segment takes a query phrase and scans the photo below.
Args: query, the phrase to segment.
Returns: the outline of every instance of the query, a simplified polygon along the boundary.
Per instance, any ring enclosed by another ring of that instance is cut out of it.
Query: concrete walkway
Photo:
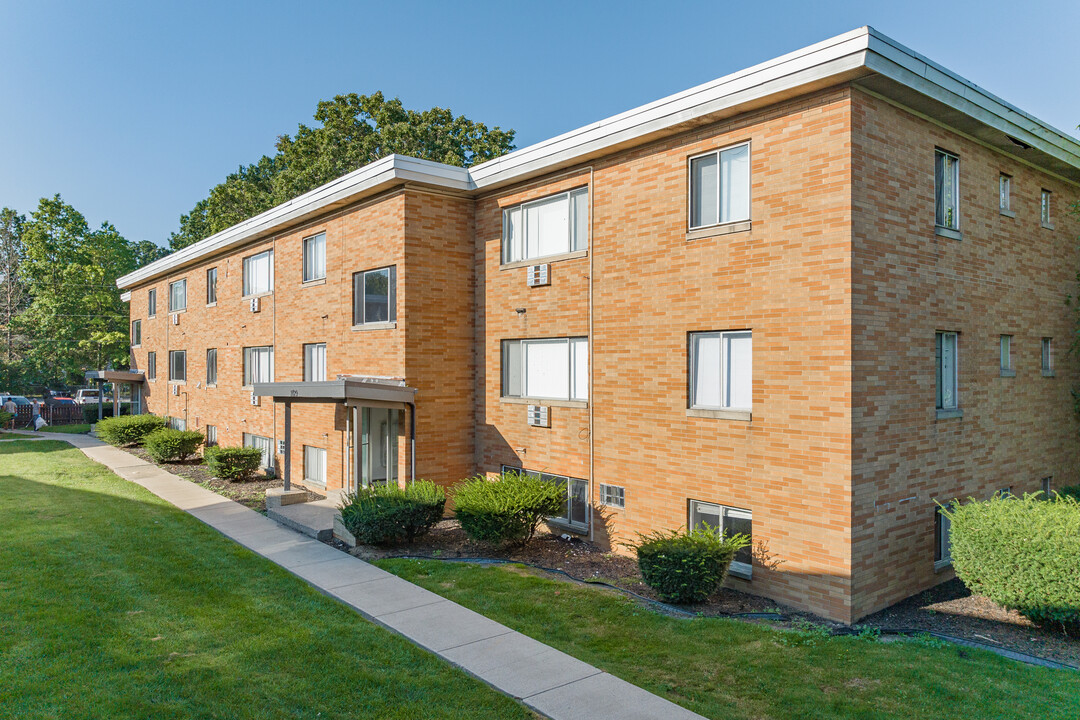
[[[256,512],[87,435],[53,434],[50,439],[67,441],[120,476],[142,486],[244,546],[287,569],[321,591],[352,607],[366,618],[410,640],[547,717],[557,720],[686,720],[702,718],[696,714],[352,556],[282,526]]]

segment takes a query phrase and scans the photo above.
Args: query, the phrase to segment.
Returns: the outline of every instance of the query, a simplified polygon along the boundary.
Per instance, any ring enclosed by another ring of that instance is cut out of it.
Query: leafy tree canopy
[[[492,128],[441,108],[418,111],[405,108],[398,98],[386,99],[380,91],[370,95],[339,95],[328,101],[320,101],[314,116],[320,126],[299,125],[295,136],[283,135],[278,138],[274,157],[264,156],[256,163],[238,168],[180,219],[180,228],[169,237],[171,250],[180,249],[390,154],[402,154],[458,166],[467,166],[495,158],[513,149],[514,131]]]

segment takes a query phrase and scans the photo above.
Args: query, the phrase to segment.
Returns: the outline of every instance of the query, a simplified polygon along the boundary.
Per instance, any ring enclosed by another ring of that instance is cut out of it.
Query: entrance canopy
[[[84,376],[88,383],[96,383],[99,390],[98,395],[98,420],[103,419],[103,403],[104,399],[103,386],[106,382],[113,384],[113,417],[120,415],[120,406],[119,385],[126,384],[131,387],[131,414],[138,414],[142,413],[140,388],[145,380],[144,373],[135,371],[107,370],[87,371]]]
[[[261,397],[272,397],[275,401],[286,402],[346,402],[350,401],[412,404],[416,393],[416,389],[405,386],[404,381],[391,378],[363,377],[347,377],[325,381],[254,383],[253,388],[253,395]]]

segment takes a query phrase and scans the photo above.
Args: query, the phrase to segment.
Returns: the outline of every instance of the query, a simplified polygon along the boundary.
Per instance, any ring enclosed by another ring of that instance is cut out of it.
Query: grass
[[[279,567],[242,548],[138,486],[122,480],[61,441],[41,440],[0,444],[0,688],[0,717],[27,718],[527,718],[527,709],[324,596]]]
[[[82,434],[89,433],[91,428],[90,424],[71,424],[67,425],[51,425],[45,426],[35,432],[50,433],[59,433]]]
[[[1000,718],[1077,719],[1080,702],[1080,674],[1028,666],[990,654],[932,640],[883,642],[873,637],[829,637],[826,630],[808,624],[793,632],[733,620],[710,618],[681,619],[662,615],[610,591],[549,579],[520,566],[481,566],[433,561],[383,560],[376,564],[400,576],[709,718],[857,718],[861,720],[896,718]]]

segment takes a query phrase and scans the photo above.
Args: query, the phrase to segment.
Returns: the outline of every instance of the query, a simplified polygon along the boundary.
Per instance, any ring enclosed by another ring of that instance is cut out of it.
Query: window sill
[[[1016,371],[1012,369],[1000,369],[1000,377],[1007,378],[1012,378],[1016,377]]]
[[[686,234],[686,240],[688,241],[741,232],[745,232],[751,230],[751,221],[741,221],[693,229],[689,230]]]
[[[186,385],[186,380],[174,380],[170,379],[169,382],[170,385],[174,385],[178,386],[182,385]]]
[[[315,280],[306,281],[301,283],[301,288],[320,286],[326,284],[326,279],[324,276],[323,278],[313,279]]]
[[[1041,372],[1042,377],[1051,377],[1049,378],[1055,377],[1055,371],[1051,369],[1050,370],[1042,369]]]
[[[241,299],[244,300],[249,300],[251,299],[271,296],[275,293],[272,291],[268,291],[268,292],[252,294],[250,295],[243,295]]]
[[[1016,212],[1006,209],[1001,209],[999,214],[1005,217],[1014,218],[1016,217]]]
[[[963,418],[963,409],[959,408],[952,409],[936,409],[936,419],[941,420],[959,418]]]
[[[499,270],[506,270],[540,264],[544,264],[561,261],[574,259],[583,258],[588,256],[588,250],[580,250],[554,255],[534,258],[502,264],[499,266]]]
[[[185,308],[178,310],[170,310],[168,314],[171,315],[176,315],[183,314],[187,312],[187,308],[185,306]]]
[[[138,349],[142,347],[141,344],[137,344],[139,345],[132,345],[131,344],[130,349],[135,350],[133,349]]]
[[[729,566],[729,570],[728,572],[729,576],[748,581],[752,581],[752,569],[747,567],[738,567],[734,562]]]
[[[1053,231],[1055,229],[1054,225],[1050,224],[1040,223],[1041,228]]]
[[[691,408],[686,410],[687,417],[720,419],[749,422],[752,422],[752,411],[748,410],[731,410],[711,409]]]
[[[215,301],[216,302],[208,303],[204,306],[206,307],[216,307],[218,303]]]
[[[572,524],[565,520],[554,518],[548,518],[547,522],[556,527],[578,535],[587,535],[589,531],[587,526]]]
[[[205,388],[208,389],[215,389],[218,387],[216,383],[206,383]]]
[[[951,559],[947,560],[935,561],[934,566],[934,572],[939,573],[949,569],[952,567],[952,563]]]
[[[500,402],[510,404],[540,405],[550,407],[575,408],[579,408],[583,409],[588,407],[588,401],[560,400],[556,399],[513,397],[501,397]]]
[[[147,319],[154,319],[157,317],[156,313],[147,316]]]
[[[940,226],[935,226],[935,234],[938,236],[944,237],[956,240],[962,240],[962,233],[958,230],[953,229]]]
[[[379,323],[370,323],[351,326],[353,331],[372,331],[381,330],[396,329],[397,325],[396,322],[383,322]]]

